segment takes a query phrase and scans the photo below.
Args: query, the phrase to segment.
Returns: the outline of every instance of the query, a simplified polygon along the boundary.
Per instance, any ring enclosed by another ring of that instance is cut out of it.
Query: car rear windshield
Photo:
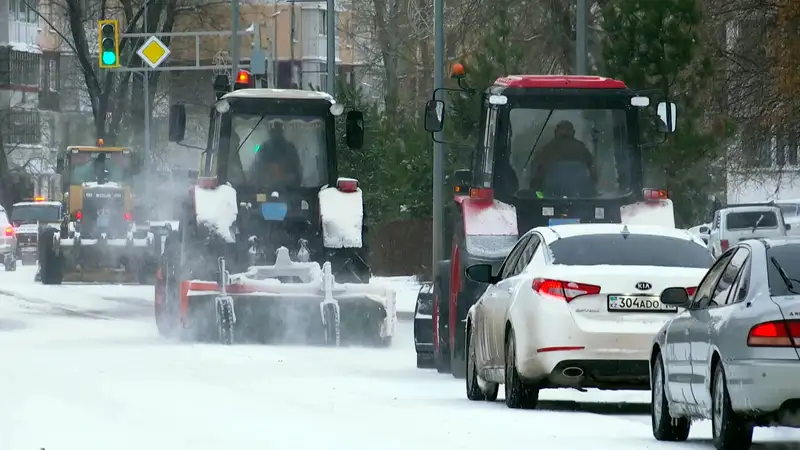
[[[777,215],[772,211],[747,211],[743,212],[731,212],[726,215],[726,230],[752,229],[758,224],[757,228],[774,228],[778,226],[778,222]]]
[[[766,252],[767,260],[767,266],[768,280],[771,296],[777,296],[796,295],[791,292],[781,276],[778,270],[771,261],[771,257],[775,258],[792,283],[794,291],[800,293],[800,243],[792,243],[769,248]]]
[[[698,268],[709,268],[714,261],[707,248],[691,240],[664,236],[641,234],[593,234],[565,238],[554,241],[550,246],[556,264],[575,265],[602,265],[647,266]]]
[[[43,221],[56,222],[60,221],[60,208],[55,205],[17,205],[12,209],[11,220],[13,222],[30,222]]]

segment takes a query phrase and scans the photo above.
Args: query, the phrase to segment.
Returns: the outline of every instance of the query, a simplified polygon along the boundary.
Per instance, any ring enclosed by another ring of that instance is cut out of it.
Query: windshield
[[[70,172],[71,184],[80,184],[88,182],[97,182],[101,170],[105,170],[106,181],[117,182],[123,182],[129,172],[130,160],[130,155],[119,152],[80,152],[78,153],[69,153]]]
[[[240,184],[263,186],[317,187],[327,183],[327,145],[325,119],[321,117],[233,114],[232,121],[231,149],[228,164],[228,180],[235,185]]]
[[[770,262],[770,258],[774,257],[791,281],[795,292],[800,292],[800,243],[791,243],[793,244],[779,245],[766,250],[768,280],[770,292],[772,296],[781,296],[796,295],[790,292],[775,265]]]
[[[766,228],[776,228],[778,225],[777,215],[772,211],[749,211],[745,212],[732,212],[727,215],[726,220],[726,226],[727,230],[751,229],[755,228],[759,229]]]
[[[56,205],[41,204],[39,205],[15,205],[12,210],[11,219],[12,222],[34,222],[38,221],[57,222],[61,220],[60,207]]]
[[[630,234],[625,237],[621,234],[596,234],[570,237],[557,240],[550,245],[555,264],[574,265],[605,265],[679,267],[690,268],[708,268],[713,264],[714,260],[707,248],[693,241],[665,236],[637,234]]]
[[[510,111],[509,162],[517,177],[519,185],[518,196],[524,197],[534,195],[539,198],[616,198],[630,193],[630,154],[632,149],[628,134],[625,109],[539,109],[515,108]]]

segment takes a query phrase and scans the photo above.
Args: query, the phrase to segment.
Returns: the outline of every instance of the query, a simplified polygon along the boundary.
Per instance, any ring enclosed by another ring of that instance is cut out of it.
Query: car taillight
[[[5,231],[5,235],[6,237],[10,237],[14,235],[14,228],[12,227],[6,227],[4,231]]]
[[[541,295],[564,300],[569,302],[578,296],[599,294],[601,290],[600,286],[593,285],[574,282],[539,278],[533,279],[532,289]]]
[[[767,322],[756,325],[751,328],[747,340],[748,346],[755,347],[796,347],[798,342],[800,342],[800,321],[796,320],[786,321],[777,321]]]
[[[685,289],[690,297],[694,295],[697,289],[697,287],[686,287]]]
[[[133,216],[129,213],[128,212],[124,213],[124,219],[127,221],[131,221],[132,217]]]
[[[724,239],[720,241],[721,249],[723,252],[728,250],[729,248],[729,241],[725,239]]]
[[[75,213],[75,219],[79,221],[82,220],[82,215],[83,217],[82,210],[81,212],[80,210]]]

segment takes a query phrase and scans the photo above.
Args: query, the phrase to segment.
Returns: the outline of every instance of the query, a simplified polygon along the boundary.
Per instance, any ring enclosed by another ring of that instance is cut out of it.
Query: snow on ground
[[[532,411],[508,410],[502,402],[470,402],[464,398],[464,382],[432,371],[415,369],[411,323],[400,323],[393,346],[386,349],[249,345],[225,346],[174,342],[158,337],[151,317],[118,314],[128,303],[101,300],[103,295],[120,294],[128,286],[90,292],[83,286],[61,286],[36,303],[0,294],[0,450],[109,450],[170,450],[307,449],[386,450],[418,448],[472,449],[536,447],[557,450],[709,449],[710,425],[705,421],[695,426],[689,443],[660,443],[653,440],[647,410],[648,392],[608,392],[544,391],[540,409]],[[91,296],[105,319],[66,313],[59,304],[83,304]],[[799,441],[800,435],[791,429],[757,429],[756,440]],[[17,273],[0,273],[0,287],[12,286],[33,296],[37,291],[25,290],[26,278]]]

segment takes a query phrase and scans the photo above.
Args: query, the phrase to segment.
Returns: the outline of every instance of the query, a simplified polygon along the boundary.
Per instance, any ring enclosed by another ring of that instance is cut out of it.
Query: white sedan
[[[522,236],[495,275],[488,264],[472,265],[466,271],[466,276],[477,282],[488,283],[489,287],[469,312],[466,325],[467,395],[470,400],[496,400],[500,383],[505,385],[505,403],[512,408],[535,408],[541,388],[649,389],[649,357],[653,338],[662,325],[678,312],[676,307],[662,304],[658,297],[667,287],[685,287],[691,294],[713,262],[702,240],[687,231],[671,228],[614,224],[576,224],[535,228]]]

